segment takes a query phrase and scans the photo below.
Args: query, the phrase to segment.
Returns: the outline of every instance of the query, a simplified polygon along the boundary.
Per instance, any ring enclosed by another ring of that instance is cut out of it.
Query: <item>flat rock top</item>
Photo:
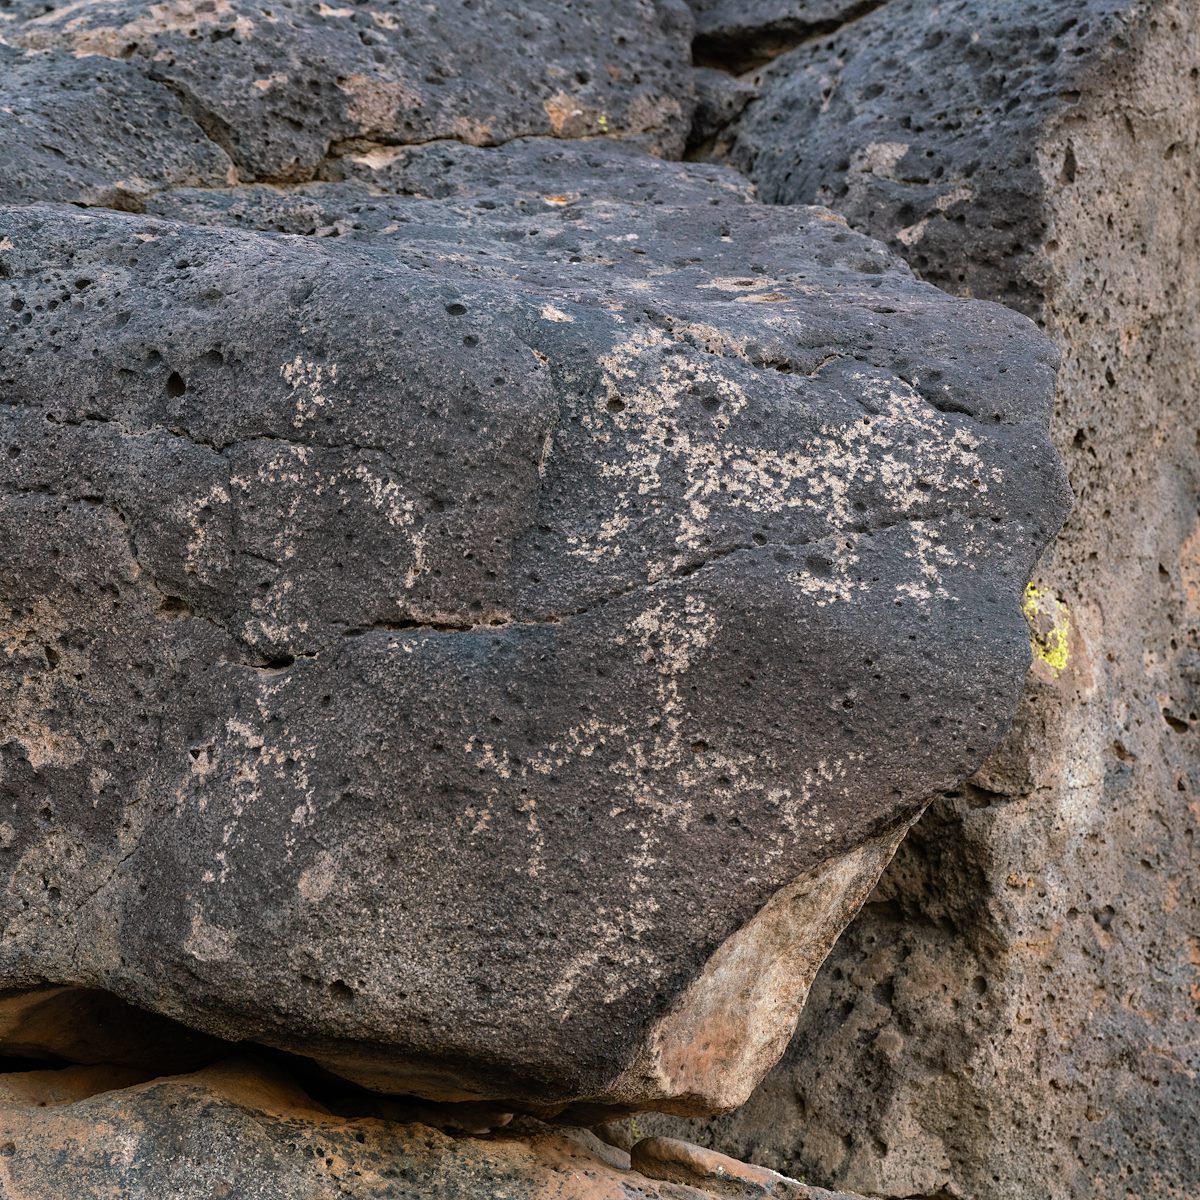
[[[15,78],[60,107],[26,104],[14,145],[27,149],[0,208],[0,588],[3,684],[17,696],[0,729],[2,861],[9,875],[0,981],[97,986],[223,1037],[266,1040],[381,1088],[537,1105],[728,1107],[770,1063],[818,964],[902,829],[934,792],[974,770],[1006,726],[1029,656],[1018,593],[1067,502],[1046,435],[1054,357],[1030,323],[997,306],[952,300],[825,211],[760,207],[730,172],[661,162],[603,138],[577,145],[525,137],[498,148],[390,145],[328,104],[290,124],[268,105],[222,108],[195,98],[226,44],[303,45],[312,12],[252,20],[231,7],[193,53],[161,11],[97,5],[11,23]],[[32,135],[50,120],[76,131],[111,120],[85,73],[110,71],[132,114],[119,144],[77,142],[78,167]],[[138,19],[151,27],[127,57],[107,58],[112,31]],[[366,42],[339,41],[347,15],[322,14],[333,62]],[[628,21],[668,22],[669,6],[630,5]],[[398,35],[379,49],[385,66],[410,45]],[[132,136],[155,94],[162,119]],[[126,149],[147,170],[116,174]],[[391,8],[369,8],[388,38]]]

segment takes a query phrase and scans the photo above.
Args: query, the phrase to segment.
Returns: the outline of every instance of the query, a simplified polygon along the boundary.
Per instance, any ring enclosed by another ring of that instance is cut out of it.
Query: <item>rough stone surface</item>
[[[681,149],[691,103],[688,70],[689,13],[681,0],[533,0],[516,5],[494,0],[448,5],[392,0],[336,5],[250,0],[167,0],[159,5],[130,0],[103,0],[85,4],[18,5],[0,25],[0,34],[8,45],[26,50],[58,107],[38,113],[39,92],[15,81],[14,94],[24,95],[51,144],[32,146],[33,153],[66,149],[79,137],[68,115],[78,113],[118,135],[101,162],[130,153],[126,173],[143,161],[138,130],[78,86],[61,96],[58,77],[75,69],[104,75],[109,95],[120,96],[128,80],[138,91],[127,103],[139,120],[147,88],[158,93],[157,106],[183,110],[242,180],[292,181],[312,178],[326,158],[348,142],[399,144],[447,138],[488,146],[525,136],[631,135],[666,153]],[[18,167],[31,141],[27,130],[15,129]]]
[[[1172,290],[1130,259],[1195,244],[1166,191],[1148,218],[1145,178],[1189,188],[1196,116],[1162,80],[1192,63],[1191,25],[1124,1],[1019,19],[1010,5],[678,0],[291,3],[0,0],[0,1052],[90,1064],[0,1077],[0,1192],[18,1197],[492,1197],[830,1200],[828,1193],[626,1121],[599,1139],[511,1113],[593,1122],[644,1108],[707,1114],[738,1105],[783,1051],[819,965],[930,797],[944,795],[828,969],[800,1049],[735,1122],[702,1135],[872,1194],[991,1198],[1118,1177],[1096,1148],[1137,1163],[1140,1196],[1188,1195],[1187,1151],[1159,1148],[1166,1127],[1186,1129],[1189,1018],[1173,1008],[1161,1043],[1144,1021],[1194,979],[1175,954],[1192,892],[1183,873],[1159,897],[1139,883],[1193,831],[1165,802],[1194,738],[1196,535],[1183,447],[1152,438],[1194,393],[1193,275]],[[1024,582],[1068,506],[1062,471],[1047,436],[1057,355],[1027,320],[990,303],[956,300],[915,278],[896,250],[935,283],[1012,303],[1044,322],[1067,352],[1057,436],[1088,504],[1026,602],[1039,657],[1020,722],[972,785],[962,784],[1005,735],[1029,661]],[[229,1052],[224,1038],[300,1054],[318,1103],[276,1068],[244,1062],[164,1080]],[[1112,511],[1154,584],[1114,580],[1103,538]],[[1113,1031],[1154,1058],[1131,1084],[1106,1040]],[[1157,1082],[1164,1115],[1143,1121],[1112,1110],[1145,1102]],[[1066,956],[1074,973],[1037,993],[1045,963]],[[829,202],[882,244],[795,200]],[[740,167],[661,161],[691,148]],[[1112,410],[1099,379],[1146,402]],[[1097,877],[1130,899],[1098,906]],[[1142,987],[1146,928],[1158,974]]]
[[[0,123],[0,203],[26,203],[49,200],[137,209],[146,193],[168,186],[231,184],[236,177],[229,158],[186,113],[178,97],[126,63],[93,56],[78,58],[68,53],[25,53],[13,46],[0,44],[0,101],[5,119]],[[8,29],[0,24],[0,38]]]
[[[705,150],[710,152],[716,139],[742,112],[758,92],[754,84],[721,70],[701,67],[695,72],[696,100],[688,142],[691,153],[698,156]]]
[[[921,0],[894,0],[839,31],[780,57],[752,78],[760,96],[728,130],[716,157],[727,157],[753,179],[767,204],[820,203],[836,209],[856,228],[886,241],[927,279],[948,290],[996,299],[1033,314],[1047,282],[1040,247],[1052,238],[1046,199],[1069,187],[1075,167],[1067,153],[1051,164],[1040,157],[1045,131],[1087,121],[1090,101],[1102,98],[1104,72],[1129,59],[1129,48],[1170,5],[1119,0],[1058,0],[1040,7],[1036,19],[1004,0],[949,0],[932,8]],[[1179,81],[1190,87],[1186,44],[1179,45]],[[1177,78],[1168,70],[1161,87]]]
[[[1077,498],[1075,513],[1036,573],[1038,657],[1012,735],[970,785],[938,801],[918,826],[820,974],[789,1056],[745,1109],[715,1128],[684,1133],[809,1179],[889,1196],[1182,1198],[1199,1195],[1200,887],[1195,849],[1200,812],[1200,532],[1197,211],[1200,52],[1194,3],[1042,5],[1035,17],[1018,6],[975,2],[932,6],[896,3],[777,62],[757,80],[763,94],[725,139],[769,200],[823,201],[905,254],[923,275],[957,291],[1007,300],[1039,318],[1064,351],[1053,429]]]
[[[356,179],[296,188],[185,189],[153,202],[176,219],[41,207],[8,208],[0,221],[2,311],[4,671],[18,702],[5,716],[6,983],[96,986],[216,1034],[298,1049],[366,1083],[438,1096],[709,1110],[738,1104],[782,1049],[815,968],[927,797],[973,770],[1004,729],[1029,658],[1019,590],[1066,505],[1059,468],[1042,434],[1054,361],[1026,321],[995,306],[949,300],[826,213],[754,206],[710,169],[663,168],[662,196],[612,197],[568,161],[554,192],[531,196],[521,173],[541,150],[519,147],[509,187],[466,181],[497,161],[462,152],[449,198],[383,196]],[[401,154],[380,169],[425,172],[427,156]]]
[[[493,1200],[712,1200],[856,1200],[736,1163],[755,1181],[738,1187],[732,1175],[700,1176],[694,1185],[669,1184],[631,1169],[628,1156],[581,1130],[532,1124],[479,1137],[464,1137],[402,1118],[348,1117],[331,1113],[280,1070],[242,1061],[221,1064],[196,1074],[146,1082],[113,1068],[81,1068],[0,1075],[0,1192],[16,1200],[107,1200],[116,1194],[126,1200],[325,1200],[334,1195],[352,1200]]]
[[[633,147],[606,139],[585,139],[575,143],[537,137],[511,143],[499,150],[451,142],[378,148],[345,155],[330,166],[331,180],[284,189],[266,185],[245,185],[235,188],[177,188],[146,200],[146,213],[202,224],[219,223],[272,232],[326,236],[378,234],[391,222],[388,218],[366,227],[362,214],[374,211],[387,218],[390,206],[400,205],[400,215],[439,214],[443,206],[405,207],[397,197],[462,201],[462,207],[485,224],[503,222],[507,213],[548,217],[551,210],[564,209],[555,228],[569,228],[579,200],[633,206],[645,215],[653,208],[715,208],[752,202],[753,187],[745,178],[719,166],[663,162]],[[295,216],[308,211],[327,214],[323,221]],[[513,244],[520,239],[511,229],[504,236]],[[507,251],[517,259],[529,257],[524,251]],[[450,216],[451,225],[463,218]],[[591,268],[604,266],[601,258]]]
[[[372,1085],[553,1107],[566,1103],[722,1108],[740,1097],[781,1047],[818,963],[924,799],[943,790],[821,973],[790,1057],[738,1115],[687,1134],[829,1185],[926,1200],[1192,1200],[1200,1191],[1198,1115],[1200,598],[1196,5],[1157,0],[940,0],[690,0],[695,26],[680,3],[131,4],[0,0],[0,204],[0,453],[0,985],[0,1051],[107,1064],[0,1078],[0,1190],[19,1196],[496,1196],[809,1196],[811,1189],[645,1134],[677,1127],[647,1116],[608,1131],[656,1182],[583,1134],[539,1130],[468,1139],[410,1126],[416,1119],[487,1131],[505,1107],[340,1099],[336,1118],[277,1076],[244,1066],[138,1086],[145,1072],[188,1069],[224,1047],[123,1006],[107,989],[218,1034],[293,1047]],[[804,209],[763,212],[768,203],[826,203],[943,288],[1009,304],[1040,321],[1063,351],[1053,429],[1080,504],[1026,599],[1037,658],[1012,732],[968,786],[959,783],[1001,733],[1025,662],[1015,597],[1063,502],[1041,434],[1050,361],[1019,321],[920,288],[879,248]],[[658,161],[686,146],[744,171]]]

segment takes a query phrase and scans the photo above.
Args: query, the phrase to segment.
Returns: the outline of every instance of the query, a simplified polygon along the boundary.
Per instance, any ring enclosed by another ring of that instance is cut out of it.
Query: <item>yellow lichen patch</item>
[[[1022,608],[1031,630],[1031,648],[1035,659],[1045,663],[1056,673],[1060,673],[1066,668],[1069,658],[1070,615],[1067,605],[1051,593],[1043,590],[1031,581],[1026,588]]]
[[[551,132],[555,137],[566,138],[585,137],[610,133],[609,117],[564,91],[560,90],[543,101],[543,109],[548,119]]]

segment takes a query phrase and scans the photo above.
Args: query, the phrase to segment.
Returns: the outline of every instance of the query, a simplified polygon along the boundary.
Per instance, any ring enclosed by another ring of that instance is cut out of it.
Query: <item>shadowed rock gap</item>
[[[692,61],[696,67],[717,70],[733,76],[742,76],[762,68],[773,60],[810,42],[839,31],[886,4],[889,0],[863,0],[859,3],[849,3],[834,16],[814,20],[801,17],[784,17],[755,24],[752,13],[741,24],[731,21],[727,27],[697,34],[692,42]]]

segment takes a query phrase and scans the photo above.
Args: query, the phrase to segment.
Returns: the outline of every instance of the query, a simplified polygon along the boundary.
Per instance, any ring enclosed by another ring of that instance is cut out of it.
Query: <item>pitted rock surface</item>
[[[236,176],[226,152],[206,138],[200,126],[186,114],[179,98],[125,62],[60,53],[24,52],[0,41],[0,99],[5,119],[0,124],[0,155],[5,166],[0,174],[0,203],[27,203],[46,200],[137,210],[148,192],[171,186],[216,186],[235,182]],[[9,27],[0,23],[0,40],[9,33]]]
[[[224,182],[309,180],[346,149],[450,139],[483,146],[536,135],[576,138],[596,134],[633,138],[661,154],[681,151],[692,104],[689,65],[690,14],[681,0],[535,0],[517,5],[495,0],[447,5],[390,0],[362,4],[170,0],[161,4],[113,0],[82,4],[9,4],[0,5],[0,96],[15,101],[16,118],[0,127],[5,159],[0,198],[72,200],[136,208],[147,193],[215,174]]]
[[[289,1047],[370,1084],[446,1097],[501,1096],[527,1106],[652,1104],[699,1111],[736,1104],[781,1050],[815,967],[927,797],[974,768],[1004,728],[1029,658],[1018,593],[1065,507],[1064,483],[1043,435],[1054,360],[1030,325],[1000,307],[949,300],[826,213],[755,206],[711,168],[662,167],[661,196],[606,195],[599,164],[537,196],[522,177],[534,148],[462,154],[462,178],[445,200],[375,194],[361,182],[176,192],[155,202],[182,220],[35,206],[2,213],[3,581],[6,685],[16,696],[3,736],[9,878],[3,981],[98,986],[213,1033]],[[513,156],[512,187],[468,182]]]
[[[952,0],[932,6],[920,0],[892,0],[835,32],[780,56],[752,77],[760,95],[724,134],[722,151],[757,184],[766,203],[824,203],[842,213],[854,227],[891,243],[925,278],[951,291],[993,298],[1032,313],[1043,276],[1033,251],[1042,238],[1052,238],[1041,203],[1047,175],[1055,188],[1071,184],[1075,167],[1066,153],[1048,172],[1036,151],[1041,131],[1054,121],[1082,119],[1082,87],[1096,67],[1121,52],[1149,5],[1123,0],[1052,0],[1032,15],[1003,0]]]
[[[682,3],[263,5],[5,4],[0,212],[0,671],[9,703],[0,725],[1,984],[8,1018],[51,988],[66,1012],[98,989],[209,1034],[297,1051],[356,1081],[440,1099],[496,1098],[528,1110],[725,1109],[741,1101],[782,1050],[818,964],[927,799],[974,769],[1005,730],[1029,659],[1020,589],[1067,506],[1062,474],[1045,436],[1055,357],[1029,322],[993,305],[953,301],[825,211],[758,206],[743,178],[714,167],[662,163],[645,152],[679,154],[692,121],[691,19]]]

